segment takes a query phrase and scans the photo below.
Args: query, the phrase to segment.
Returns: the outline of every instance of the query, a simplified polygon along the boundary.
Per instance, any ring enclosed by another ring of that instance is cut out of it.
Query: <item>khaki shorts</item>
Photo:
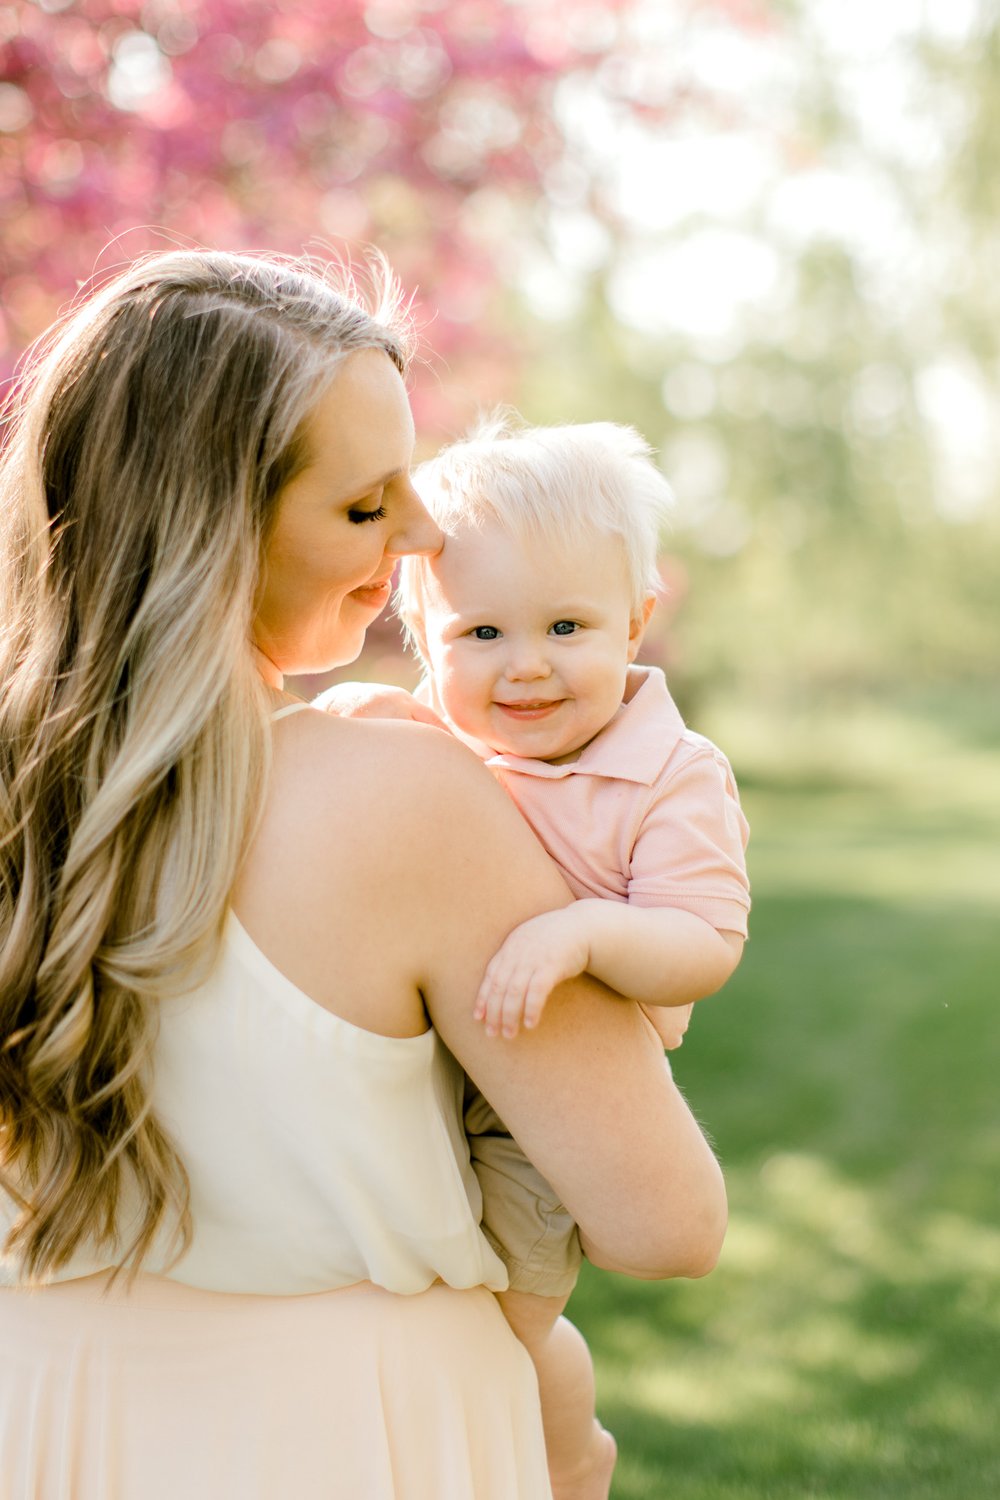
[[[576,1224],[547,1182],[520,1149],[484,1097],[466,1080],[465,1127],[469,1142],[471,1159],[483,1194],[483,1230],[487,1239],[507,1267],[511,1289],[543,1296],[563,1296],[573,1289],[583,1257]]]

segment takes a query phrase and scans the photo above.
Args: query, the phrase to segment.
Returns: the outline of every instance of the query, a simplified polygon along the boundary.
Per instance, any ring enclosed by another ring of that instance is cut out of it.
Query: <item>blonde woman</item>
[[[718,1168],[635,1007],[584,979],[561,987],[538,1030],[510,1041],[486,1036],[472,1009],[485,965],[512,927],[570,897],[504,794],[465,748],[422,724],[337,720],[287,696],[282,678],[351,661],[384,603],[397,557],[436,551],[441,538],[409,483],[413,430],[405,389],[407,330],[390,295],[373,310],[327,276],[262,258],[185,251],[140,263],[83,305],[41,349],[11,412],[0,477],[0,1231],[0,1500],[314,1499],[320,1500],[543,1500],[549,1490],[533,1370],[492,1297],[505,1275],[479,1228],[480,1201],[461,1127],[462,1068],[475,1080],[578,1220],[591,1259],[637,1276],[700,1275],[715,1262],[726,1212]]]

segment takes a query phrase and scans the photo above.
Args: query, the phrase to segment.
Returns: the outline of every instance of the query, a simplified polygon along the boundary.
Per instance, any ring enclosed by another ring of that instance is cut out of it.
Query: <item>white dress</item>
[[[164,1240],[130,1291],[109,1286],[108,1257],[82,1252],[55,1282],[26,1291],[0,1266],[0,1500],[418,1500],[547,1500],[550,1495],[534,1371],[488,1288],[503,1288],[506,1274],[478,1227],[480,1200],[461,1125],[461,1073],[433,1031],[400,1039],[371,1033],[323,1010],[275,968],[230,914],[217,969],[201,988],[164,1005],[155,1061],[154,1105],[190,1175],[194,1239],[183,1259],[169,1268]],[[0,1235],[15,1210],[0,1193]]]

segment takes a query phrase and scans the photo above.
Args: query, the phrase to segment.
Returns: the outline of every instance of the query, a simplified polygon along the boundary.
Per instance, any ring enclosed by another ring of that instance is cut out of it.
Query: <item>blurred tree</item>
[[[515,224],[566,166],[567,140],[551,104],[557,81],[578,75],[600,80],[600,92],[616,108],[648,109],[647,101],[629,97],[629,43],[618,22],[632,0],[544,0],[531,4],[497,0],[54,0],[16,0],[0,6],[0,212],[5,228],[0,259],[0,376],[82,281],[152,247],[197,242],[288,251],[375,242],[387,251],[407,287],[419,287],[418,314],[434,324],[429,343],[454,368],[419,388],[422,424],[438,430],[455,422],[454,404],[467,413],[470,387],[485,401],[509,392],[512,351],[487,316],[497,277],[510,272]],[[749,13],[748,0],[714,0],[719,12]]]

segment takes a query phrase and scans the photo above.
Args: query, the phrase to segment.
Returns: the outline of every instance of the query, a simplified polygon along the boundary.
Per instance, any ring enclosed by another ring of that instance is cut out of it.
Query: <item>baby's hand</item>
[[[344,717],[388,719],[402,719],[425,723],[438,728],[446,728],[431,708],[420,702],[404,689],[386,685],[357,682],[338,684],[328,689],[313,700],[313,707]]]
[[[487,1034],[514,1038],[522,1022],[527,1029],[537,1025],[551,991],[560,983],[585,971],[589,961],[589,947],[583,923],[571,905],[527,920],[509,935],[488,965],[475,1004],[474,1017],[485,1022]]]
[[[665,1006],[642,1006],[643,1011],[653,1026],[666,1050],[674,1050],[681,1046],[693,1009],[693,1003],[682,1006],[671,1007]]]

